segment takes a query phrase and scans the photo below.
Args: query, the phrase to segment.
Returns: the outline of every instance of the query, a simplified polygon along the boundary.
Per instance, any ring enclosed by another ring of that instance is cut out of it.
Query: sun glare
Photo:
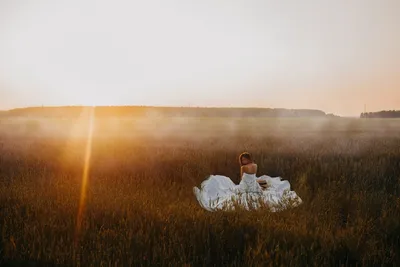
[[[82,179],[81,192],[78,212],[77,216],[76,229],[76,234],[75,243],[79,240],[81,230],[81,226],[84,215],[84,211],[86,203],[86,195],[89,175],[90,167],[90,163],[92,148],[92,144],[94,124],[94,116],[95,108],[93,107],[89,110],[90,114],[88,120],[88,129],[86,145],[84,162],[83,163],[83,170]]]

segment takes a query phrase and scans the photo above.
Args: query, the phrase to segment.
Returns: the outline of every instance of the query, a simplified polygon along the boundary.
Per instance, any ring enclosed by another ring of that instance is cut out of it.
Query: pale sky
[[[368,111],[387,109],[400,109],[400,0],[291,0],[141,0],[112,0],[0,0],[0,109],[44,105],[138,105],[300,108],[320,109],[326,112],[342,115],[360,115],[366,103]]]

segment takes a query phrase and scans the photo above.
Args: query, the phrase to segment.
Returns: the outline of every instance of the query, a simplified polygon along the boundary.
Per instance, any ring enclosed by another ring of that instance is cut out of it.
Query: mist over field
[[[357,132],[365,134],[371,133],[375,134],[380,133],[389,135],[395,132],[397,128],[397,120],[369,120],[368,122],[354,118],[343,118],[317,110],[299,110],[252,108],[184,108],[162,107],[56,107],[52,108],[47,107],[43,108],[33,108],[15,109],[4,113],[2,117],[2,124],[9,126],[4,129],[16,134],[28,131],[32,134],[60,136],[70,134],[74,135],[85,134],[86,126],[91,118],[92,111],[95,127],[95,134],[101,136],[116,135],[120,136],[145,135],[149,137],[159,137],[175,135],[190,136],[194,139],[206,136],[217,136],[221,134],[240,135],[247,132],[252,135],[262,135],[266,133],[288,134],[299,131],[305,134],[312,134],[317,135],[329,132]]]

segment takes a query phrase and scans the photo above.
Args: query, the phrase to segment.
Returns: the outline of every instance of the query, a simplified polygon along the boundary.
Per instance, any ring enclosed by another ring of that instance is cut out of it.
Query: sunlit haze
[[[175,0],[165,1],[41,0],[0,0],[0,109],[45,105],[130,105],[199,106],[297,108],[320,109],[328,113],[354,116],[363,111],[365,103],[368,110],[400,109],[400,1],[396,0],[277,1],[259,0],[235,1],[211,0],[191,1]]]

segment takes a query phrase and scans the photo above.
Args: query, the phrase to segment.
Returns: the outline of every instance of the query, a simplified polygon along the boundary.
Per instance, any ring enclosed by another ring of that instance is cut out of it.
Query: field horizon
[[[107,105],[94,106],[82,105],[69,105],[65,106],[37,106],[17,108],[2,111],[5,115],[30,116],[28,115],[45,116],[76,116],[87,109],[94,108],[104,116],[113,116],[117,117],[126,116],[145,116],[152,112],[151,115],[189,117],[195,116],[230,117],[326,117],[340,117],[333,114],[328,114],[322,110],[314,109],[279,108],[259,107],[239,107],[217,106],[212,106],[208,107],[204,106],[151,106],[121,105],[117,106]]]

